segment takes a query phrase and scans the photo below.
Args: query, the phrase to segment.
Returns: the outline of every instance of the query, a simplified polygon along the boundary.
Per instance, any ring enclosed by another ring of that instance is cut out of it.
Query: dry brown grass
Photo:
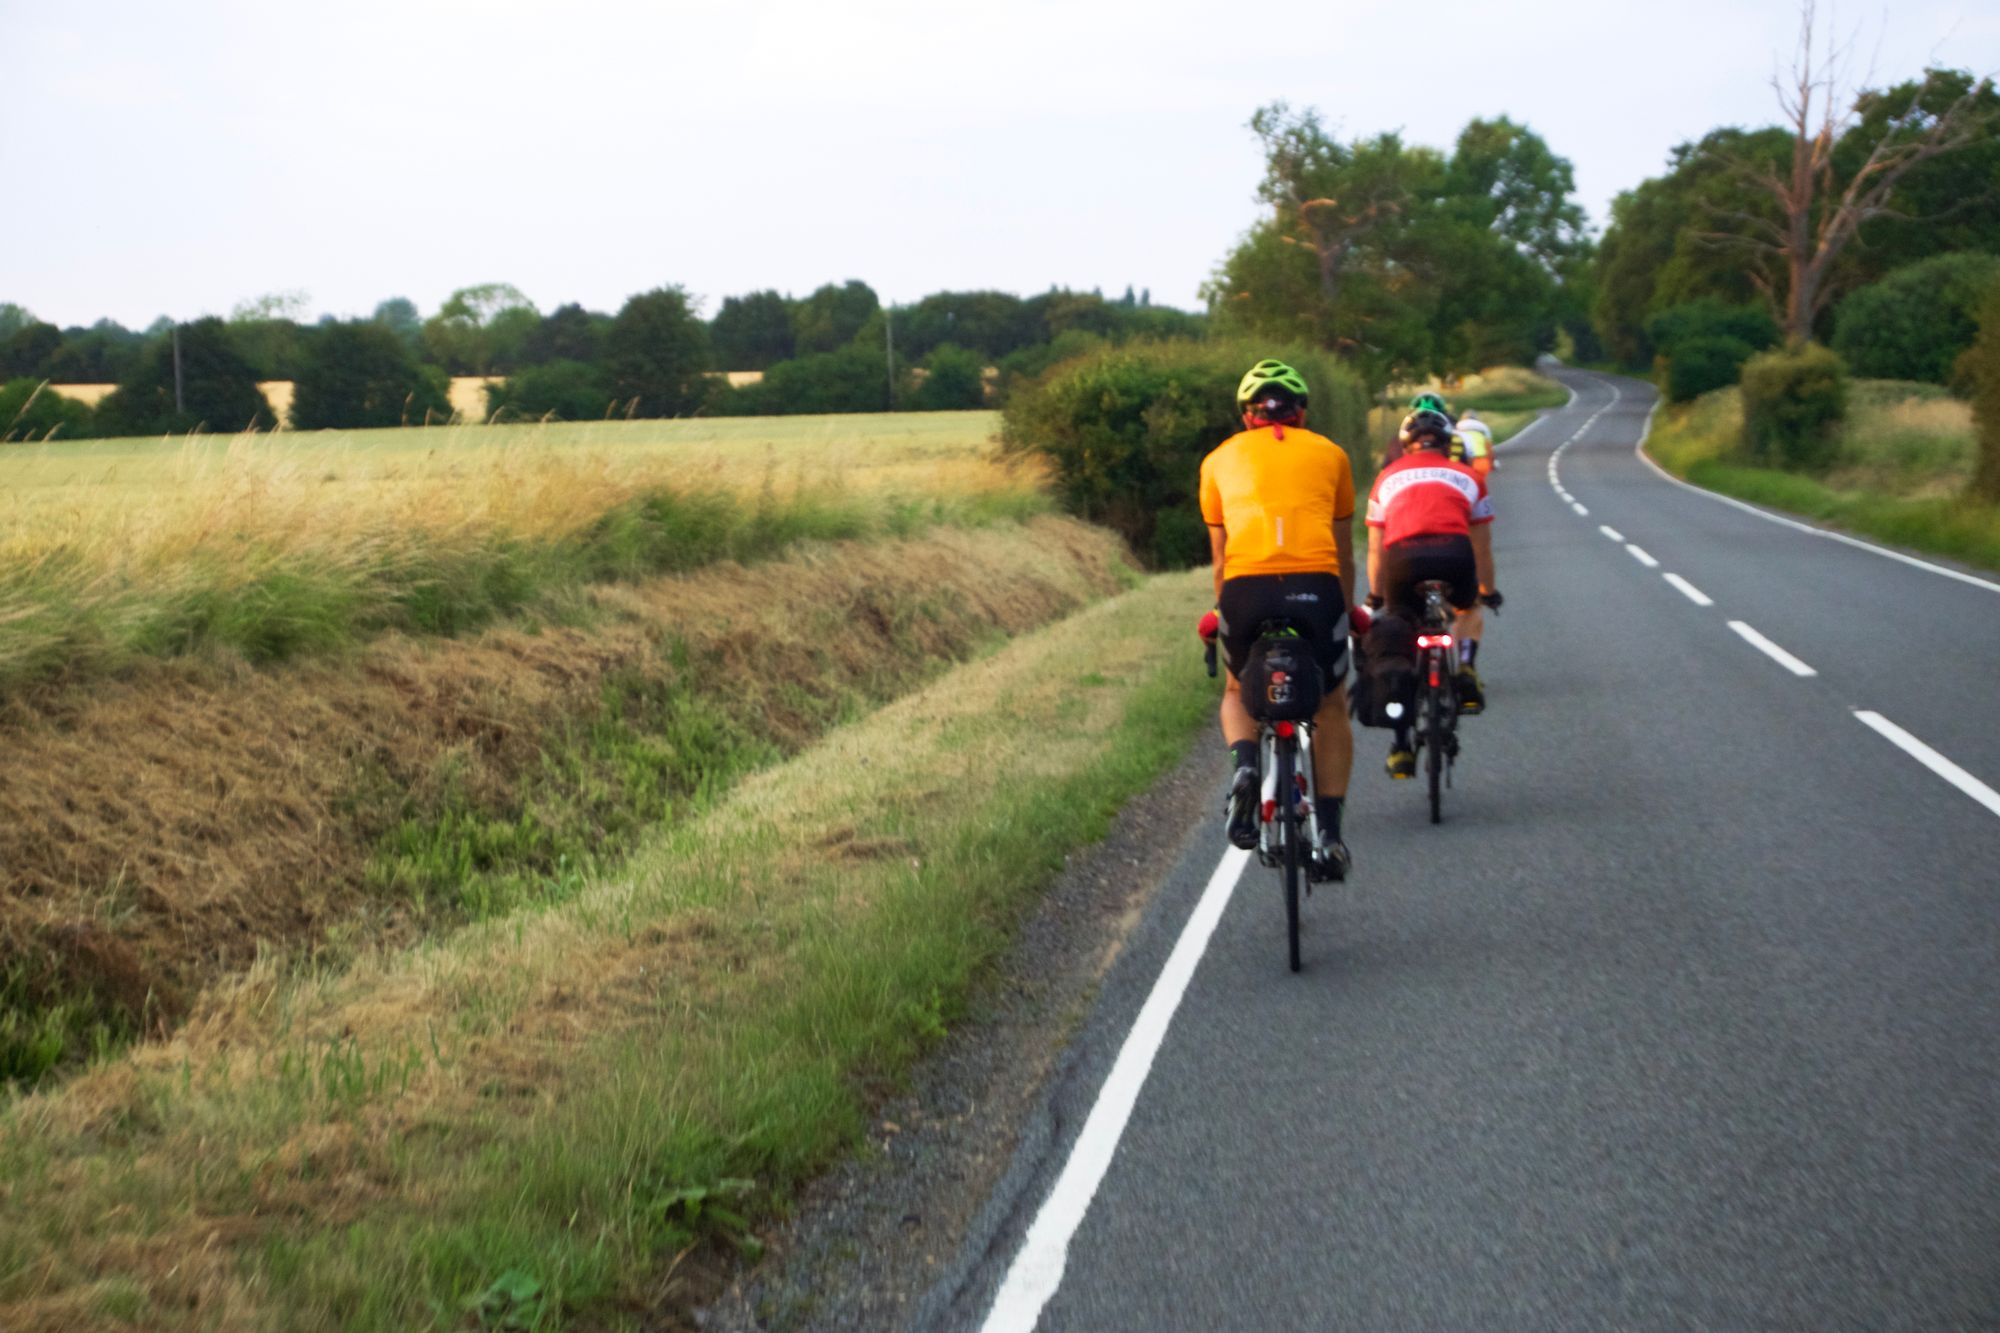
[[[340,975],[288,978],[264,964],[207,1007],[178,1037],[15,1107],[0,1197],[1,1322],[14,1329],[66,1328],[128,1303],[160,1327],[449,1327],[459,1316],[427,1302],[524,1263],[552,1282],[608,1248],[626,1272],[648,1242],[631,1232],[633,1197],[742,1170],[702,1145],[741,1143],[746,1113],[797,1121],[806,1144],[782,1164],[754,1156],[752,1168],[789,1180],[836,1144],[843,1111],[807,1103],[866,1073],[880,1043],[915,1021],[903,1007],[938,999],[930,968],[959,986],[1037,877],[1001,868],[1062,810],[1094,802],[1076,784],[1112,785],[1100,766],[1151,724],[1160,755],[1180,752],[1187,725],[1209,707],[1185,655],[1166,664],[1168,631],[1205,603],[1204,579],[1163,578],[1011,647],[833,737],[784,770],[749,781],[722,806],[555,912],[470,927],[436,946],[368,956]],[[313,1081],[315,1053],[339,1049],[394,1073],[354,1092]],[[1012,824],[1012,840],[982,853],[987,824]],[[1130,761],[1116,782],[1129,791],[1148,761]],[[1178,720],[1156,726],[1167,699]]]
[[[800,700],[895,691],[994,634],[1013,634],[1068,612],[1118,586],[1121,557],[1114,538],[1066,519],[972,531],[944,530],[918,540],[821,548],[784,561],[598,590],[599,624],[589,629],[498,630],[462,640],[380,640],[357,661],[266,670],[164,664],[133,679],[12,701],[0,713],[0,945],[46,957],[67,986],[146,1024],[170,1023],[186,1013],[206,985],[261,954],[320,944],[336,933],[380,944],[408,937],[415,924],[406,904],[370,893],[363,874],[375,842],[407,802],[433,810],[448,794],[481,808],[507,809],[514,786],[540,762],[549,736],[601,704],[604,682],[616,675],[686,683],[725,724],[750,728],[788,753],[818,735],[828,717]]]

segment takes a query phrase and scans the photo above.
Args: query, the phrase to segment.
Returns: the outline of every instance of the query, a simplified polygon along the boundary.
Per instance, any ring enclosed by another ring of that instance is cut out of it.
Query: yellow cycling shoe
[[[1416,760],[1413,751],[1405,749],[1400,749],[1389,752],[1385,766],[1390,778],[1397,780],[1413,779],[1416,772]]]

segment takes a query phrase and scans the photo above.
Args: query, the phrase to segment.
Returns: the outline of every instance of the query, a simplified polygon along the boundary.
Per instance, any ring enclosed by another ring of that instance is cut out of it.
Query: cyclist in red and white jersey
[[[1483,687],[1474,666],[1484,622],[1479,603],[1499,608],[1490,530],[1494,512],[1484,479],[1468,466],[1448,457],[1454,428],[1444,413],[1426,409],[1415,412],[1404,427],[1405,452],[1382,470],[1371,489],[1365,521],[1369,530],[1368,575],[1370,607],[1388,607],[1414,620],[1421,614],[1415,589],[1428,580],[1444,581],[1456,613],[1454,631],[1459,641],[1461,665],[1457,683],[1461,714],[1474,714],[1484,709]],[[1414,777],[1416,764],[1407,724],[1398,726],[1386,767],[1393,778]]]

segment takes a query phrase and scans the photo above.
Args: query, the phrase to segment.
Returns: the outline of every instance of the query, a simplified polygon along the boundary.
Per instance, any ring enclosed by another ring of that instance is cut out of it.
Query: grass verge
[[[1663,468],[1697,485],[1891,543],[2000,570],[2000,508],[1967,498],[1960,491],[1963,476],[1969,476],[1969,423],[1963,441],[1953,433],[1952,424],[1964,416],[1963,406],[1930,394],[1907,395],[1896,392],[1901,386],[1862,381],[1841,438],[1840,461],[1825,479],[1741,463],[1738,451],[1742,428],[1741,395],[1732,387],[1679,406],[1661,405],[1646,450]]]
[[[1210,597],[1199,572],[1162,576],[965,667],[745,783],[711,809],[555,906],[467,927],[444,940],[312,979],[257,971],[169,1043],[139,1051],[0,1111],[0,1325],[27,1330],[127,1319],[152,1327],[547,1327],[579,1313],[612,1325],[650,1303],[661,1258],[707,1235],[750,1236],[756,1214],[857,1139],[866,1105],[955,1019],[1023,911],[1071,850],[1100,836],[1121,804],[1177,759],[1213,704],[1184,628]]]

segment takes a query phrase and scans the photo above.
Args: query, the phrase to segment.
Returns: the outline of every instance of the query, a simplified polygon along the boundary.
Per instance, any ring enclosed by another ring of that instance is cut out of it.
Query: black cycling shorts
[[[1231,675],[1239,675],[1262,624],[1279,618],[1291,622],[1308,641],[1309,649],[1323,672],[1325,692],[1330,693],[1344,681],[1347,669],[1349,627],[1346,596],[1340,578],[1327,572],[1275,575],[1246,575],[1223,582],[1218,607],[1225,655]]]
[[[1448,584],[1451,605],[1464,611],[1475,604],[1478,594],[1477,568],[1470,537],[1446,534],[1411,538],[1384,547],[1381,564],[1383,588],[1379,590],[1389,608],[1414,615],[1422,610],[1415,589],[1423,582],[1437,580]]]

